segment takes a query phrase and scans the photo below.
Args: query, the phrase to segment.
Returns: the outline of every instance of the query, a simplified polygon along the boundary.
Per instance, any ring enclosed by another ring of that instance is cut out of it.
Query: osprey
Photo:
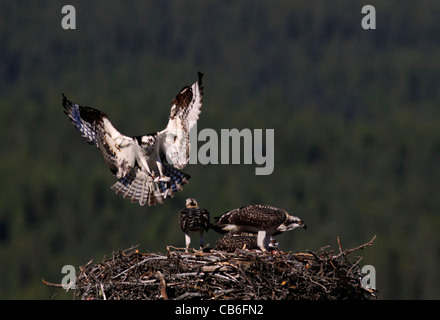
[[[257,246],[263,251],[267,250],[271,236],[295,229],[295,228],[300,227],[307,229],[306,224],[299,218],[291,215],[281,209],[272,206],[259,204],[254,204],[231,210],[218,217],[215,218],[216,222],[211,225],[211,228],[218,232],[223,233],[230,231],[231,233],[246,232],[257,233]]]
[[[214,249],[216,250],[228,252],[235,252],[238,248],[238,250],[242,249],[246,249],[250,250],[259,249],[257,242],[257,235],[253,233],[245,232],[240,232],[238,233],[228,233],[218,240]],[[279,247],[279,243],[271,236],[268,246],[268,250],[277,250]]]
[[[153,205],[164,202],[167,197],[173,197],[174,193],[182,190],[182,186],[188,183],[190,176],[178,170],[185,167],[189,159],[190,149],[189,132],[198,119],[201,111],[203,94],[202,81],[203,74],[198,72],[198,81],[191,86],[184,87],[172,101],[168,124],[162,131],[144,135],[131,137],[125,136],[115,129],[105,113],[93,108],[79,105],[68,100],[64,94],[62,103],[65,113],[73,124],[88,143],[94,145],[100,149],[105,161],[114,175],[119,179],[112,187],[115,192],[130,200],[134,203]]]
[[[200,236],[199,238],[200,242],[200,247],[202,250],[204,243],[204,232],[208,231],[210,223],[210,216],[209,211],[203,208],[199,207],[197,201],[193,198],[187,198],[186,201],[186,208],[181,210],[179,213],[179,224],[181,229],[185,234],[186,251],[188,251],[189,246],[191,241],[190,233],[198,231]]]

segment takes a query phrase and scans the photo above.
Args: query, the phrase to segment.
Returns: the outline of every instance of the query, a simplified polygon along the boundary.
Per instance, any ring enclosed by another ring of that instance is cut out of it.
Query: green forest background
[[[4,1],[0,2],[0,262],[0,299],[71,299],[73,294],[43,285],[42,280],[61,283],[63,265],[82,266],[92,259],[98,262],[115,251],[138,245],[141,252],[165,252],[167,245],[184,247],[184,237],[178,226],[177,215],[188,197],[194,197],[215,216],[233,208],[252,203],[273,204],[303,218],[309,227],[277,236],[284,251],[316,250],[329,244],[336,251],[338,235],[344,248],[357,246],[378,235],[373,246],[363,250],[360,265],[372,264],[376,270],[379,297],[386,299],[440,299],[440,2],[427,0],[337,1],[72,1]],[[117,128],[126,135],[139,135],[163,129],[170,111],[170,102],[180,89],[197,80],[197,71],[204,71],[204,106],[197,128],[275,129],[275,171],[269,176],[255,176],[255,165],[189,165],[183,170],[193,176],[182,192],[157,207],[139,207],[115,194],[110,188],[115,181],[97,149],[86,144],[62,112],[61,92],[76,102],[104,110]],[[362,8],[365,4],[375,5],[377,30],[361,29]],[[76,9],[76,30],[62,30],[62,6],[72,3]],[[218,235],[210,231],[207,236],[209,244],[214,245]]]

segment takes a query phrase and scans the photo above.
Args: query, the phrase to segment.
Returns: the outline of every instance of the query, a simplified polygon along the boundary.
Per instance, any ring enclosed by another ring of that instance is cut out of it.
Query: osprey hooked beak
[[[303,228],[306,230],[307,230],[307,226],[303,220],[298,217],[292,216],[290,216],[289,219],[288,219],[285,227],[286,231],[292,230],[299,227]]]
[[[299,227],[306,229],[307,229],[307,226],[303,220],[297,217],[289,215],[284,223],[281,224],[278,228],[276,233],[274,234],[277,234],[295,229]]]
[[[299,227],[301,227],[305,229],[306,230],[307,230],[307,226],[304,221],[300,220],[296,223],[298,223]]]

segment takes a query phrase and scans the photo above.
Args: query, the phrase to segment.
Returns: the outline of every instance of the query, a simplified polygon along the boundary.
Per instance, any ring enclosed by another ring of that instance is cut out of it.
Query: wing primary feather
[[[64,108],[64,113],[68,116],[70,121],[77,129],[80,133],[82,137],[84,137],[89,144],[93,144],[99,147],[98,142],[96,138],[97,130],[97,126],[98,122],[102,120],[106,115],[98,110],[88,107],[84,107],[77,104],[73,103],[62,93],[63,99],[62,104]]]
[[[199,80],[192,85],[183,88],[172,101],[171,109],[168,123],[166,128],[159,133],[160,150],[164,158],[177,169],[183,169],[187,164],[189,160],[190,148],[190,143],[189,134],[191,129],[199,119],[203,102],[203,91],[202,82],[203,74],[198,72]]]

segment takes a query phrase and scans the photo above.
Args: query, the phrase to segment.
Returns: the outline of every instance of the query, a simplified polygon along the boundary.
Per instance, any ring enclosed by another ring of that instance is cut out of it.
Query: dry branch
[[[187,252],[181,248],[167,247],[167,254],[155,253],[140,253],[134,247],[114,253],[112,257],[94,265],[90,263],[81,267],[77,276],[74,297],[85,299],[131,300],[140,299],[162,299],[167,300],[198,299],[319,299],[376,299],[375,295],[361,286],[362,275],[358,265],[362,257],[354,262],[350,261],[350,254],[371,245],[375,237],[368,242],[353,249],[343,250],[338,237],[339,254],[334,254],[325,247],[314,252],[304,253],[278,252],[266,253],[244,250],[228,253],[216,251],[203,252],[199,251]],[[45,282],[48,286],[59,286],[56,284]]]

